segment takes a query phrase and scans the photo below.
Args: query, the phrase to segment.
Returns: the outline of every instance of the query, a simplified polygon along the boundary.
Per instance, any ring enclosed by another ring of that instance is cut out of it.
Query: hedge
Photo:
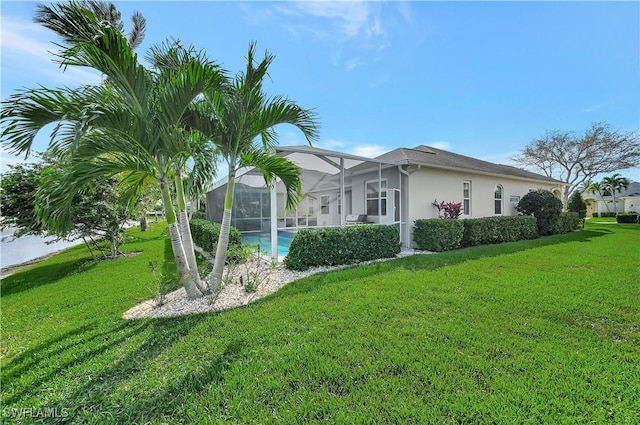
[[[554,227],[554,234],[561,234],[568,233],[573,231],[583,229],[583,220],[579,217],[579,213],[575,212],[562,212],[559,218]]]
[[[464,233],[464,220],[450,219],[422,219],[414,221],[413,235],[413,239],[419,249],[440,252],[455,249],[459,247]]]
[[[615,212],[601,212],[600,214],[599,212],[599,217],[616,217],[617,215],[617,213]],[[598,217],[598,213],[594,213],[593,217]]]
[[[639,223],[639,214],[637,213],[621,213],[616,216],[616,219],[617,223],[630,223],[632,224]]]
[[[207,252],[215,253],[220,233],[221,224],[202,219],[193,219],[189,221],[190,225],[192,237],[195,244]],[[237,228],[231,226],[229,237],[229,245],[241,245],[240,233]]]
[[[464,235],[461,244],[463,246],[472,246],[510,242],[526,239],[533,239],[538,237],[538,229],[536,223],[536,218],[532,216],[498,216],[463,220],[464,226]]]
[[[289,252],[284,260],[284,264],[287,269],[303,271],[315,266],[327,266],[351,264],[375,259],[395,257],[400,251],[400,240],[397,228],[392,225],[362,225],[358,226],[351,226],[339,229],[302,229],[296,232],[289,248]]]

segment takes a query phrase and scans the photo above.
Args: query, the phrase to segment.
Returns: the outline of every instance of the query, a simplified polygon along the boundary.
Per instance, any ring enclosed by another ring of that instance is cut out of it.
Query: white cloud
[[[435,142],[431,142],[425,143],[425,145],[438,149],[449,151],[451,150],[451,143],[446,141],[433,141]]]
[[[409,3],[388,4],[366,1],[334,1],[306,2],[285,2],[270,6],[241,7],[247,16],[247,20],[256,25],[271,25],[275,22],[295,37],[312,37],[328,44],[333,48],[332,63],[336,66],[350,71],[358,67],[380,61],[390,45],[394,30],[401,26],[412,25],[412,17]]]
[[[606,106],[607,104],[607,102],[602,102],[595,104],[588,107],[582,112],[586,113],[590,113],[598,110]]]
[[[387,152],[388,149],[380,145],[367,144],[363,145],[357,145],[350,149],[349,153],[356,155],[370,158],[374,158]]]
[[[31,156],[26,161],[23,156],[16,156],[5,151],[4,147],[0,147],[0,173],[4,173],[4,172],[8,171],[8,166],[13,165],[30,162],[35,162],[36,157]]]
[[[329,150],[337,150],[339,151],[343,149],[346,144],[346,143],[338,140],[329,138],[321,141],[315,145],[316,147]]]
[[[52,42],[56,38],[52,32],[36,24],[19,18],[2,15],[2,32],[0,40],[0,48],[2,52],[2,67],[3,85],[10,79],[24,81],[20,86],[28,86],[32,87],[39,83],[45,85],[52,84],[56,85],[63,84],[75,85],[82,84],[96,84],[101,82],[101,77],[99,73],[76,67],[70,67],[63,71],[58,65],[52,62],[53,56],[52,52],[58,50]]]

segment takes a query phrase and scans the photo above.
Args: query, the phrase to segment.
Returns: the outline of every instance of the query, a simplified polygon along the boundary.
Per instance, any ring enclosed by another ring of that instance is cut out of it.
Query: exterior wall
[[[515,204],[510,204],[510,196],[522,197],[531,190],[544,189],[552,191],[558,185],[551,183],[522,180],[506,177],[491,176],[460,171],[444,170],[422,167],[412,166],[409,168],[408,213],[409,224],[411,227],[416,219],[438,218],[438,209],[432,205],[433,200],[448,202],[463,202],[463,183],[468,180],[471,184],[470,203],[470,211],[466,211],[461,218],[474,218],[496,216],[494,209],[494,195],[497,185],[501,185],[503,189],[502,204],[502,215],[516,215]]]
[[[624,212],[640,212],[640,197],[625,197],[623,201],[624,204],[623,209],[624,207]]]
[[[351,180],[352,184],[352,214],[367,214],[366,203],[366,182],[374,181],[378,181],[378,171],[376,166],[375,169],[370,172],[353,176]],[[382,181],[387,180],[387,208],[386,215],[381,217],[368,215],[368,220],[378,223],[386,224],[394,222],[394,204],[393,189],[400,189],[399,174],[397,167],[382,169]]]
[[[593,216],[593,213],[598,213],[631,211],[634,208],[640,212],[640,200],[635,197],[635,203],[633,197],[622,199],[616,198],[617,209],[612,197],[605,196],[603,201],[602,199],[590,198],[583,198],[590,203],[587,208],[587,217]],[[632,203],[635,207],[630,207]]]

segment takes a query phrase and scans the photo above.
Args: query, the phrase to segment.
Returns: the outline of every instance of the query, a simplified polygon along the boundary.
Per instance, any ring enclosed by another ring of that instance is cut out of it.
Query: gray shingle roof
[[[387,161],[427,166],[428,167],[454,169],[464,170],[501,175],[558,183],[562,183],[561,181],[542,175],[510,166],[488,162],[442,150],[422,145],[411,149],[407,148],[399,148],[378,156],[377,159]]]

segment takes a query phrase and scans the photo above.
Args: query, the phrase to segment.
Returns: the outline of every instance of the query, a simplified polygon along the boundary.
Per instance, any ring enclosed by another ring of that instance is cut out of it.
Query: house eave
[[[478,170],[469,168],[446,166],[415,162],[412,162],[408,165],[413,166],[443,170],[458,172],[467,172],[473,174],[504,178],[508,178],[516,180],[539,183],[554,184],[557,186],[566,186],[567,184],[558,180],[552,179],[541,179],[531,178],[503,173],[496,173]]]

